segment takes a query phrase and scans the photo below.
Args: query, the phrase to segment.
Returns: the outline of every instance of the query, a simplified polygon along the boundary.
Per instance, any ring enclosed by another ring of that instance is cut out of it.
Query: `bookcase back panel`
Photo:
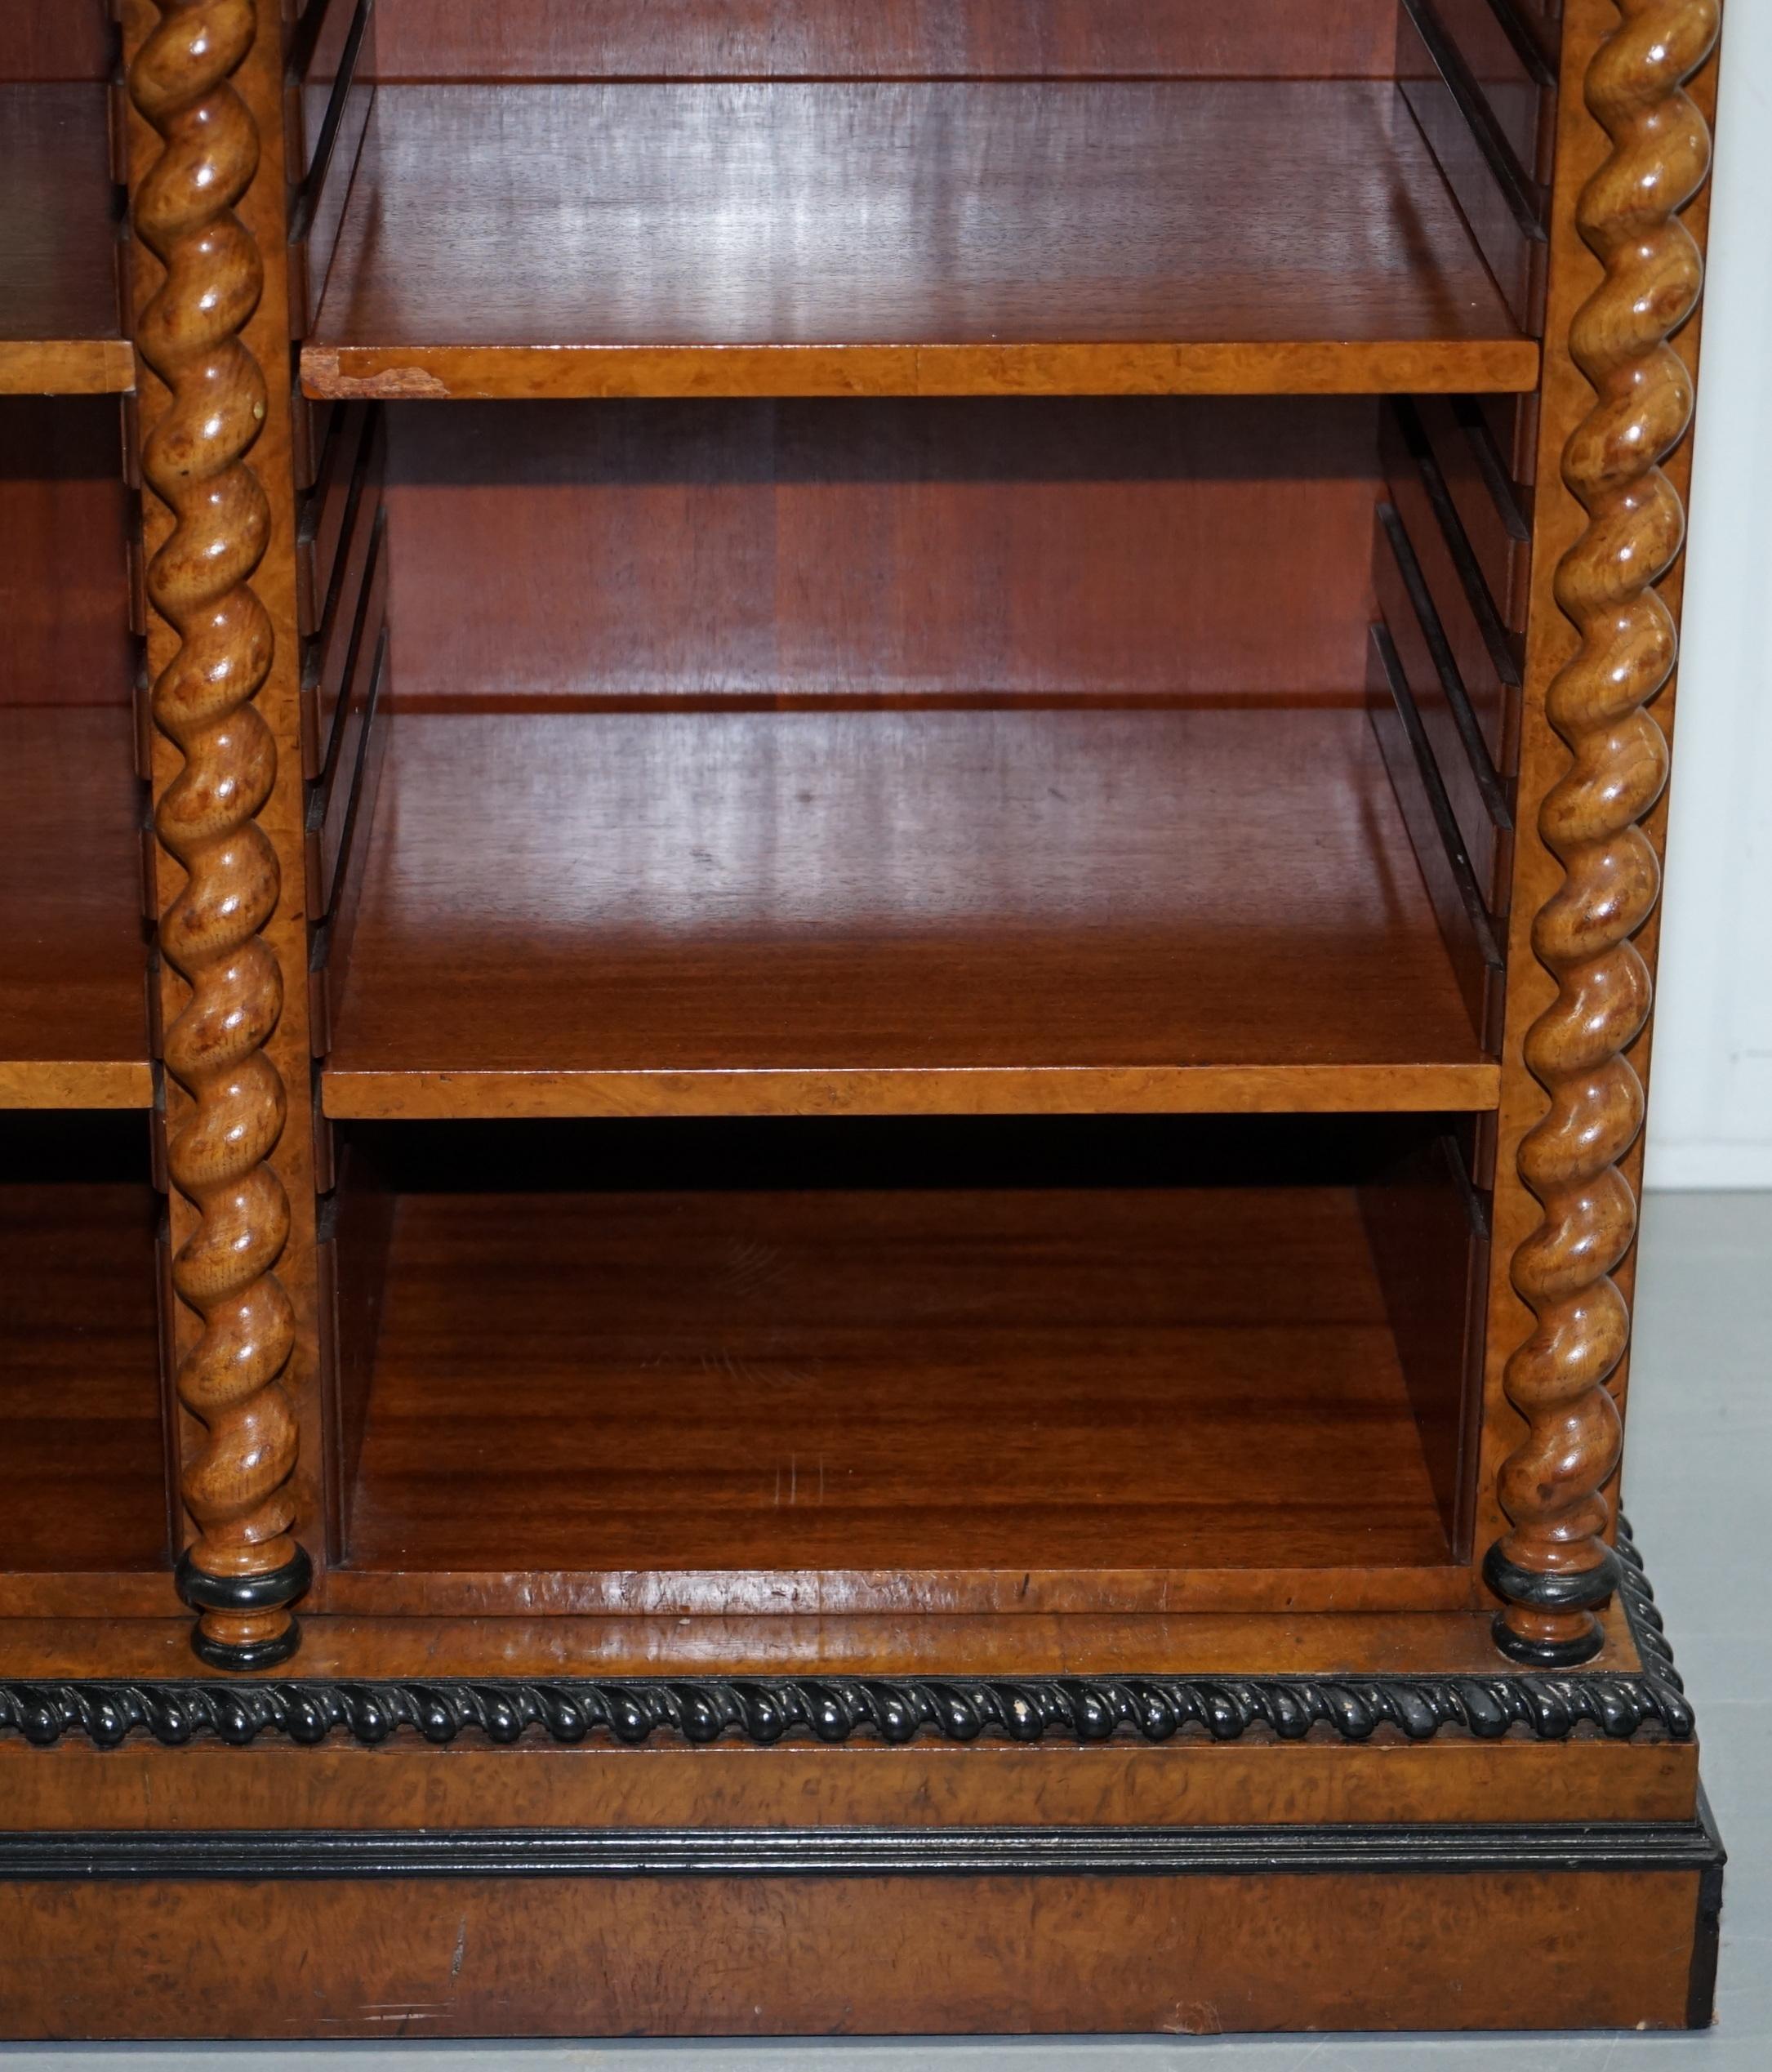
[[[0,13],[0,82],[97,81],[107,78],[115,61],[116,33],[102,0],[10,0]]]
[[[403,405],[390,413],[389,501],[398,706],[532,699],[614,702],[675,698],[1240,698],[1347,694],[1364,680],[1372,507],[1377,495],[1375,405],[1357,399]]]
[[[512,0],[491,9],[480,0],[382,0],[377,11],[376,75],[383,78],[523,78],[1097,76],[1333,78],[1391,76],[1395,57],[1396,0]]]
[[[128,493],[122,479],[118,403],[112,398],[0,399],[0,622],[6,629],[7,666],[0,671],[0,705],[126,706],[131,698],[128,618]]]

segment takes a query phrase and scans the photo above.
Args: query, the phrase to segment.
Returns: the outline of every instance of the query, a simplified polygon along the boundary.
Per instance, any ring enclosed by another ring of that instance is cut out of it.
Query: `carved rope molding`
[[[269,543],[270,515],[263,487],[246,460],[266,417],[264,375],[239,335],[258,304],[264,277],[256,243],[234,212],[260,163],[257,125],[231,81],[256,33],[254,0],[154,0],[160,17],[129,70],[133,103],[165,143],[134,197],[135,229],[166,274],[141,315],[136,342],[170,397],[144,443],[142,471],[175,522],[148,568],[149,595],[180,644],[153,688],[153,718],[182,751],[184,765],[157,801],[155,829],[187,878],[160,922],[161,951],[191,990],[164,1039],[165,1065],[191,1098],[167,1147],[171,1178],[199,1217],[173,1263],[173,1286],[203,1326],[177,1370],[179,1397],[206,1428],[206,1440],[184,1473],[183,1496],[200,1535],[180,1566],[180,1590],[202,1613],[194,1641],[203,1659],[230,1669],[269,1666],[292,1651],[297,1632],[287,1606],[306,1584],[307,1559],[291,1536],[297,1424],[280,1380],[296,1342],[292,1306],[274,1271],[289,1234],[289,1202],[268,1161],[285,1124],[286,1089],[264,1047],[282,1012],[282,973],[260,932],[276,909],[281,883],[274,849],[256,821],[275,780],[276,741],[252,702],[269,671],[274,639],[269,617],[248,584]]]
[[[1703,278],[1701,253],[1678,216],[1709,170],[1709,133],[1682,85],[1707,56],[1719,32],[1719,0],[1618,0],[1622,24],[1600,45],[1586,75],[1585,100],[1613,146],[1580,198],[1576,221],[1605,276],[1572,322],[1569,350],[1596,398],[1564,450],[1563,476],[1588,514],[1587,526],[1556,571],[1556,599],[1581,634],[1579,650],[1548,688],[1546,715],[1573,760],[1542,804],[1538,831],[1565,875],[1533,926],[1534,954],[1557,979],[1558,996],[1525,1036],[1525,1063],[1550,1096],[1549,1111],[1521,1144],[1518,1169],[1544,1214],[1512,1261],[1512,1280],[1537,1321],[1507,1366],[1504,1387],[1529,1430],[1501,1469],[1497,1495],[1512,1529],[1489,1549],[1485,1575],[1507,1607],[1495,1621],[1497,1644],[1512,1659],[1556,1667],[1588,1660],[1602,1643],[1594,1611],[1618,1587],[1621,1567],[1605,1540],[1610,1509],[1602,1492],[1618,1464],[1622,1428],[1607,1384],[1629,1342],[1629,1308],[1610,1277],[1635,1237],[1637,1203],[1620,1166],[1644,1121],[1643,1087],[1624,1053],[1645,1027],[1654,991],[1649,968],[1633,942],[1659,896],[1659,862],[1640,823],[1661,795],[1669,772],[1667,742],[1646,705],[1669,680],[1678,651],[1675,619],[1654,589],[1682,546],[1684,509],[1658,464],[1685,435],[1694,402],[1689,371],[1667,341],[1697,307]]]
[[[726,1739],[769,1746],[792,1736],[835,1744],[863,1737],[897,1744],[924,1740],[1103,1742],[1120,1736],[1157,1744],[1182,1737],[1231,1742],[1253,1732],[1295,1743],[1313,1737],[1359,1743],[1386,1729],[1415,1742],[1446,1733],[1556,1740],[1581,1731],[1626,1740],[1641,1733],[1685,1741],[1695,1728],[1650,1588],[1621,1521],[1619,1592],[1641,1664],[1641,1672],[1516,1675],[1206,1678],[1170,1675],[1010,1678],[906,1676],[674,1679],[0,1682],[0,1727],[42,1748],[72,1736],[113,1747],[137,1732],[171,1747],[205,1737],[241,1745],[269,1736],[316,1746],[338,1735],[371,1746],[406,1731],[440,1745],[471,1732],[498,1744],[515,1744],[532,1730],[562,1744],[599,1739],[633,1747],[663,1737],[701,1745]]]

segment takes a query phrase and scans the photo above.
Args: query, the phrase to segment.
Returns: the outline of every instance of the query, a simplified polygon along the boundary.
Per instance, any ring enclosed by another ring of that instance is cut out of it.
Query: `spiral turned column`
[[[1524,1060],[1549,1095],[1549,1111],[1522,1143],[1518,1165],[1543,1215],[1512,1260],[1512,1283],[1535,1313],[1535,1329],[1508,1361],[1504,1386],[1529,1430],[1501,1468],[1498,1496],[1512,1529],[1489,1548],[1484,1575],[1507,1607],[1494,1621],[1496,1644],[1511,1658],[1554,1668],[1587,1660],[1603,1644],[1596,1616],[1618,1580],[1605,1489],[1620,1458],[1621,1420],[1606,1384],[1627,1350],[1629,1308],[1610,1276],[1634,1240],[1637,1203],[1620,1166],[1644,1121],[1644,1089],[1624,1053],[1645,1028],[1652,1002],[1651,973],[1633,941],[1659,896],[1658,858],[1640,823],[1663,791],[1668,746],[1647,705],[1669,680],[1678,650],[1674,617],[1654,588],[1676,558],[1685,535],[1681,501],[1658,465],[1686,434],[1694,406],[1690,373],[1667,340],[1695,310],[1703,284],[1702,255],[1678,216],[1709,169],[1709,133],[1681,84],[1705,60],[1719,31],[1719,0],[1618,0],[1622,24],[1600,47],[1586,75],[1585,100],[1613,147],[1578,204],[1579,232],[1605,265],[1605,279],[1573,320],[1569,352],[1596,396],[1564,450],[1563,476],[1588,514],[1583,533],[1557,568],[1556,599],[1581,634],[1578,651],[1547,689],[1547,719],[1570,751],[1570,767],[1543,800],[1538,831],[1565,875],[1533,925],[1534,954],[1557,979],[1558,997],[1526,1034]]]
[[[162,954],[189,985],[189,998],[165,1033],[164,1063],[190,1098],[168,1142],[170,1177],[198,1218],[172,1266],[175,1291],[202,1323],[177,1371],[179,1397],[205,1428],[205,1440],[184,1473],[183,1496],[198,1535],[179,1566],[180,1592],[200,1615],[193,1644],[206,1662],[237,1670],[270,1665],[292,1654],[300,1635],[288,1607],[308,1584],[309,1559],[292,1536],[297,1423],[280,1380],[296,1343],[293,1306],[274,1272],[289,1234],[290,1205],[269,1160],[285,1124],[285,1087],[264,1048],[282,1012],[282,971],[261,932],[279,899],[278,859],[257,820],[276,776],[276,742],[253,702],[272,662],[273,624],[249,584],[269,540],[267,497],[247,458],[266,416],[264,374],[239,336],[263,290],[260,254],[234,210],[258,169],[259,132],[230,78],[251,50],[257,20],[252,0],[154,0],[159,17],[128,74],[133,103],[165,145],[137,189],[133,221],[165,275],[138,323],[137,349],[169,391],[169,404],[144,442],[142,471],[175,522],[148,568],[149,595],[180,642],[153,688],[153,718],[184,756],[155,809],[158,837],[186,875],[159,925]]]

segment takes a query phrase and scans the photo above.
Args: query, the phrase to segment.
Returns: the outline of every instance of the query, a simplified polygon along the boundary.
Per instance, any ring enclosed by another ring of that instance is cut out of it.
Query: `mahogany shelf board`
[[[1311,710],[398,713],[394,716],[323,1097],[332,1116],[1483,1109],[1497,1098],[1497,1067],[1478,1047],[1364,713]]]
[[[1463,1603],[1468,1580],[1450,1557],[1353,1188],[1276,1187],[791,1188],[512,1194],[413,1189],[397,1196],[345,1566],[404,1580],[472,1575],[480,1610],[776,1612],[1184,1610],[1268,1598],[1271,1607]]]
[[[0,394],[86,394],[130,390],[135,381],[133,352],[122,335],[118,300],[115,190],[109,175],[108,92],[101,84],[0,84]]]
[[[1517,329],[1405,107],[1388,82],[791,82],[380,87],[302,374],[310,395],[422,397],[1208,393],[1530,390],[1538,381],[1538,348]]]
[[[154,1196],[145,1183],[11,1179],[4,1169],[8,1126],[0,1116],[0,1571],[116,1571],[163,1570],[168,1565],[165,1444],[161,1419]]]
[[[0,705],[0,1107],[150,1107],[154,1098],[149,1048],[140,795],[134,772],[133,714],[125,707]]]

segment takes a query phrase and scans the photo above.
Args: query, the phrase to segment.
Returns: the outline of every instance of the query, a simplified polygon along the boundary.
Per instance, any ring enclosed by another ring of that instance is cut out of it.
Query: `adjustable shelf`
[[[1365,713],[1351,710],[550,713],[394,714],[323,1088],[327,1113],[347,1116],[1262,1109],[1473,1109],[1494,1106],[1498,1070],[1475,1036]]]
[[[1538,348],[1512,317],[1412,118],[1389,81],[1100,80],[379,86],[301,372],[309,395],[390,397],[860,395],[1529,390],[1538,381]]]
[[[96,83],[0,83],[0,394],[81,394],[127,390],[135,386],[135,352],[122,332],[118,308],[118,194],[109,172],[109,95]]]

